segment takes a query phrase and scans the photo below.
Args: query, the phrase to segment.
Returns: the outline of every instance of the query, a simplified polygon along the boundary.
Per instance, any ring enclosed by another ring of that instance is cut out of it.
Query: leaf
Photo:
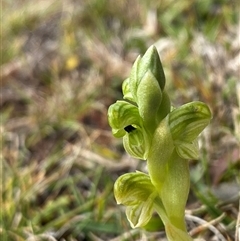
[[[148,71],[147,71],[139,84],[137,92],[137,101],[139,109],[139,113],[143,120],[146,128],[152,129],[156,127],[157,114],[160,104],[161,104],[162,94],[160,87],[156,79],[150,70]]]
[[[165,85],[165,75],[162,66],[161,61],[159,57],[159,55],[155,46],[151,45],[143,56],[140,62],[139,71],[140,76],[139,80],[149,69],[153,74],[154,76],[157,80],[162,91],[164,89]]]

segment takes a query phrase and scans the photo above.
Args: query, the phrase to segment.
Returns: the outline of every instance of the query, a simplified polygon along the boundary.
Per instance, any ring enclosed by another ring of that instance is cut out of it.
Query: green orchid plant
[[[158,213],[165,227],[167,237],[171,241],[187,241],[192,239],[187,232],[184,216],[186,203],[189,192],[190,184],[188,159],[198,159],[199,151],[197,137],[209,123],[211,118],[211,113],[209,107],[202,102],[196,101],[185,104],[177,108],[172,107],[169,97],[165,89],[165,76],[158,53],[155,47],[151,46],[142,57],[138,57],[132,67],[129,78],[124,81],[122,86],[123,94],[123,100],[119,100],[108,108],[108,119],[114,136],[118,138],[123,138],[123,144],[125,149],[132,157],[140,159],[146,160],[148,169],[148,174],[137,171],[132,173],[127,173],[119,177],[116,181],[114,187],[114,193],[117,203],[125,205],[127,218],[133,228],[146,226],[152,217],[154,211]]]

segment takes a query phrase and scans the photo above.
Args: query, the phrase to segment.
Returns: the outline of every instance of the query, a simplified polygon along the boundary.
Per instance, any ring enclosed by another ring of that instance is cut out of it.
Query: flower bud
[[[164,89],[165,85],[165,75],[162,66],[160,58],[157,50],[155,46],[150,46],[142,58],[140,66],[140,67],[145,73],[149,68],[157,80],[162,91]]]
[[[161,62],[156,48],[155,46],[151,46],[146,52],[141,59],[140,55],[134,63],[130,74],[130,89],[133,97],[136,103],[137,102],[138,103],[137,93],[138,87],[144,76],[147,71],[150,71],[157,81],[160,88],[163,92],[163,90],[165,86],[165,77]]]

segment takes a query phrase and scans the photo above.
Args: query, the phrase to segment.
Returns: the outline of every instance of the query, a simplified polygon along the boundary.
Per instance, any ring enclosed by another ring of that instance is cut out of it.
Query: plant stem
[[[169,241],[193,241],[193,240],[187,232],[186,230],[182,230],[178,228],[173,225],[172,224],[168,218],[165,210],[162,203],[160,198],[158,197],[157,197],[154,202],[154,207],[157,212],[161,218],[165,226],[166,234]]]

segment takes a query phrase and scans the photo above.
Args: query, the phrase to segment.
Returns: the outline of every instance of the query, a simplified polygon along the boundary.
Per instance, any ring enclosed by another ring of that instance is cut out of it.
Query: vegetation
[[[191,181],[190,194],[187,205],[186,218],[189,233],[195,238],[206,240],[236,240],[239,226],[240,110],[239,57],[240,53],[239,40],[239,3],[233,0],[155,1],[120,1],[106,0],[58,1],[2,0],[1,61],[1,211],[0,230],[1,240],[7,241],[56,240],[62,241],[105,240],[117,241],[150,240],[166,240],[164,228],[157,218],[152,221],[147,230],[131,229],[125,214],[125,209],[117,206],[113,194],[113,184],[120,175],[137,169],[146,173],[145,163],[126,155],[121,142],[113,137],[107,119],[107,112],[109,105],[122,98],[121,86],[124,79],[129,75],[132,64],[138,55],[144,53],[150,45],[155,45],[160,55],[167,81],[165,88],[176,107],[193,100],[208,103],[214,117],[200,137],[201,155],[197,160],[190,160],[190,177]]]

